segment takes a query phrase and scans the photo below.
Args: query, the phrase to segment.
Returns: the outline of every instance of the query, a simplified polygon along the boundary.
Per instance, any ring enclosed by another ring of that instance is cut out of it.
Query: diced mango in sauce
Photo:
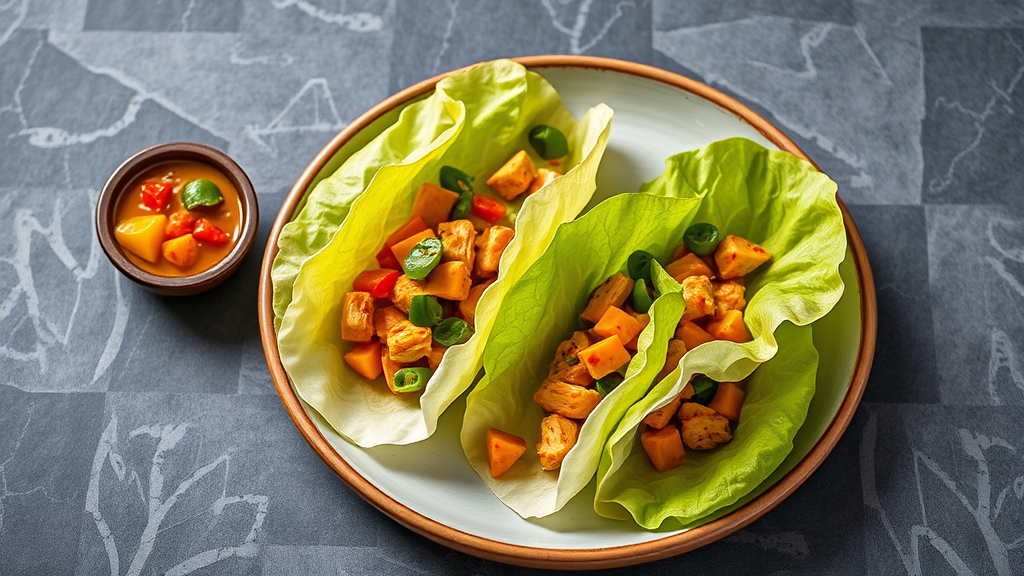
[[[132,252],[141,258],[154,264],[158,262],[161,254],[161,249],[165,236],[165,229],[168,219],[163,215],[154,215],[152,216],[139,216],[127,219],[119,224],[115,229],[115,238],[121,247]]]
[[[185,235],[163,242],[161,250],[164,258],[173,264],[181,268],[187,268],[193,265],[197,260],[199,246],[192,234],[185,234]]]

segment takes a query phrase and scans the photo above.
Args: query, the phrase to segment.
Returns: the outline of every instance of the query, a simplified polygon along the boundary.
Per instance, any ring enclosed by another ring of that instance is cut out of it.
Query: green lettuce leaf
[[[506,295],[483,355],[485,375],[468,396],[461,438],[464,451],[479,476],[503,502],[523,517],[540,517],[555,512],[589,483],[597,470],[603,445],[627,409],[645,395],[664,364],[667,346],[685,307],[678,286],[656,263],[653,275],[661,295],[650,309],[651,322],[638,339],[638,351],[627,368],[625,380],[600,403],[583,424],[577,443],[565,458],[559,471],[542,471],[534,445],[538,442],[540,422],[547,414],[532,399],[545,377],[558,344],[580,328],[579,317],[595,287],[617,272],[624,271],[629,254],[641,248],[665,261],[675,248],[700,200],[696,198],[684,199],[638,194],[624,194],[607,199],[578,220],[562,225],[547,251]],[[486,440],[487,429],[493,427],[526,439],[527,453],[498,480],[490,477]]]
[[[660,474],[653,468],[637,439],[636,427],[644,416],[664,404],[664,398],[674,398],[673,394],[665,394],[675,375],[669,375],[650,394],[631,407],[609,443],[623,460],[615,474],[607,474],[608,459],[602,459],[595,510],[604,516],[621,519],[632,517],[644,528],[657,529],[669,517],[686,527],[698,524],[710,514],[737,501],[759,485],[786,457],[793,448],[793,439],[805,419],[815,388],[818,354],[813,345],[811,326],[799,327],[785,321],[777,330],[778,352],[772,359],[761,365],[741,384],[746,390],[740,421],[733,430],[734,440],[707,452],[687,450],[685,464]]]
[[[784,321],[803,327],[824,316],[838,301],[844,289],[838,270],[847,249],[842,215],[835,198],[836,185],[808,163],[784,152],[770,151],[749,140],[735,138],[668,158],[664,174],[641,188],[646,193],[702,199],[692,221],[715,223],[723,235],[734,234],[762,245],[774,258],[745,278],[748,304],[743,317],[754,339],[743,345],[725,341],[707,342],[684,355],[675,371],[657,384],[646,397],[627,412],[607,444],[598,473],[598,489],[595,506],[600,514],[615,518],[633,518],[644,527],[656,528],[668,517],[690,524],[741,497],[774,470],[790,450],[792,440],[806,413],[806,404],[792,404],[794,397],[774,394],[768,402],[780,416],[795,408],[800,417],[784,426],[777,422],[774,435],[740,433],[757,426],[744,403],[742,424],[727,452],[717,449],[709,455],[691,458],[685,465],[659,475],[647,461],[635,458],[637,430],[645,415],[675,399],[693,374],[705,374],[718,381],[740,382],[776,354],[779,344],[774,332]],[[715,455],[747,449],[752,457],[752,468],[744,468],[744,482],[738,484],[734,472],[742,463]],[[628,481],[639,477],[676,486],[682,495],[666,499],[671,489],[645,493],[641,483]],[[774,382],[770,385],[790,389],[800,385],[806,389],[791,393],[808,402],[813,390],[813,377],[805,380]],[[681,478],[698,474],[705,466],[713,469],[706,485],[690,490]]]
[[[612,113],[608,106],[598,105],[577,123],[562,104],[556,92],[543,78],[508,60],[483,64],[441,81],[431,96],[406,108],[393,128],[379,135],[381,149],[402,150],[403,161],[378,168],[363,193],[357,195],[330,241],[300,264],[277,336],[282,361],[299,396],[317,411],[341,434],[362,447],[416,442],[431,436],[441,413],[471,385],[481,365],[482,349],[504,294],[548,246],[559,224],[574,219],[594,194],[597,167],[606,145]],[[529,151],[528,130],[538,124],[552,125],[567,135],[571,150],[565,175],[509,210],[517,231],[501,260],[498,278],[483,294],[476,309],[476,333],[468,342],[450,348],[422,394],[393,395],[381,378],[370,384],[350,369],[341,358],[352,347],[341,340],[339,319],[341,298],[361,270],[377,267],[375,256],[386,237],[408,219],[417,189],[423,181],[436,182],[441,165],[454,165],[477,179],[476,193],[486,192],[485,179],[518,150]],[[281,252],[308,253],[313,243],[281,244]],[[324,182],[365,173],[355,167],[341,171]],[[330,226],[343,209],[326,214],[325,225]],[[316,222],[315,214],[309,214],[309,222]]]

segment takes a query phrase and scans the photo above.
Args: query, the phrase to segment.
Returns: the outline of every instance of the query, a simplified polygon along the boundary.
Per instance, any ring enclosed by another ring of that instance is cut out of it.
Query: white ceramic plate
[[[592,509],[593,483],[558,513],[542,519],[525,520],[503,505],[480,480],[462,453],[459,434],[465,403],[463,397],[444,414],[432,438],[410,446],[386,446],[365,450],[342,439],[309,405],[301,406],[328,444],[357,474],[393,502],[383,507],[379,499],[353,483],[366,497],[400,521],[450,546],[452,533],[469,537],[470,544],[455,542],[455,547],[487,557],[529,565],[591,567],[619,565],[677,553],[723,536],[763,514],[792,490],[820,463],[849,421],[847,417],[809,470],[803,470],[794,484],[752,515],[741,509],[734,525],[705,536],[701,542],[642,548],[650,557],[636,556],[636,545],[655,542],[678,543],[681,530],[646,531],[632,523],[602,519]],[[633,191],[662,172],[665,157],[725,138],[741,136],[776,150],[779,133],[768,132],[772,140],[736,114],[703,97],[647,76],[592,67],[544,65],[534,68],[556,87],[569,110],[578,117],[600,101],[615,110],[609,142],[598,176],[598,191],[591,206],[610,195]],[[796,438],[794,451],[768,480],[737,504],[716,514],[709,521],[741,508],[794,470],[827,434],[842,406],[851,416],[867,376],[874,339],[874,292],[869,277],[858,279],[857,260],[850,251],[841,269],[846,286],[844,297],[830,314],[814,324],[815,343],[821,355],[816,390],[807,421]],[[329,174],[348,156],[396,119],[400,105],[363,127],[329,158],[321,154],[319,170],[307,189]],[[535,549],[519,555],[518,547],[557,551],[563,557],[544,560]],[[408,519],[418,515],[447,529],[444,534]],[[859,238],[852,229],[851,248],[862,250]],[[267,356],[273,368],[276,358],[276,343]],[[472,540],[478,539],[498,545],[479,548]],[[769,125],[751,113],[763,129]],[[608,548],[621,548],[622,554],[609,553]],[[283,221],[279,216],[272,239]],[[798,151],[784,136],[788,148]],[[865,352],[863,340],[871,341]],[[851,393],[851,383],[860,388]]]

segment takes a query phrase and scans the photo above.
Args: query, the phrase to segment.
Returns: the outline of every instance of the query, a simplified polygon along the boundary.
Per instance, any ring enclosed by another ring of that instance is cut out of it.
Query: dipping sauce
[[[129,260],[144,271],[159,276],[172,277],[193,276],[211,268],[229,254],[237,242],[241,229],[241,203],[237,191],[228,178],[212,166],[201,162],[182,160],[157,164],[143,172],[121,192],[115,214],[115,238]]]

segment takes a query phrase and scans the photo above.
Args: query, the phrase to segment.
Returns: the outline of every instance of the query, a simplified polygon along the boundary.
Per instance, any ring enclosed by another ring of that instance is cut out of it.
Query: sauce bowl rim
[[[123,162],[108,178],[97,199],[95,224],[97,236],[104,252],[114,267],[130,279],[151,290],[168,295],[188,295],[210,289],[229,277],[239,266],[253,244],[258,226],[259,214],[255,190],[247,175],[235,161],[221,151],[202,144],[186,142],[172,142],[149,147],[136,153]],[[116,206],[126,186],[146,169],[158,164],[175,160],[194,161],[208,164],[221,173],[236,187],[240,203],[241,231],[235,245],[227,255],[213,266],[199,273],[185,276],[161,276],[147,272],[129,260],[116,241],[114,234]]]

